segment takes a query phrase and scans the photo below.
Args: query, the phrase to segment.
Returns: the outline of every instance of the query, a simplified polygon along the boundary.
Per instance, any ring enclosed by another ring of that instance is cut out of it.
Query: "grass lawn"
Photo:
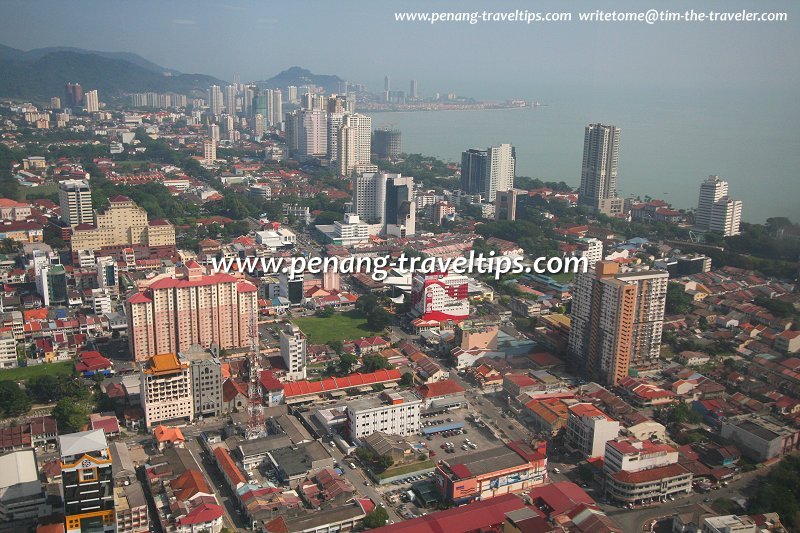
[[[363,337],[373,336],[379,333],[368,328],[366,322],[366,317],[356,311],[349,311],[344,313],[336,313],[332,316],[327,318],[313,317],[302,317],[293,319],[292,322],[298,326],[312,344],[324,344],[337,340],[344,341],[357,339]]]
[[[432,460],[425,460],[425,461],[402,465],[390,468],[377,475],[379,478],[384,479],[432,468],[435,466]]]
[[[568,283],[572,281],[575,275],[574,273],[570,272],[564,272],[566,273],[549,274],[547,275],[559,283]]]
[[[29,196],[38,196],[40,197],[56,193],[58,193],[58,186],[55,184],[47,184],[42,186],[34,187],[19,187],[20,193],[25,199]]]
[[[18,381],[30,379],[30,378],[48,374],[56,376],[61,375],[69,375],[73,372],[74,366],[74,362],[70,361],[63,361],[61,362],[25,367],[21,367],[14,369],[0,370],[0,381]]]

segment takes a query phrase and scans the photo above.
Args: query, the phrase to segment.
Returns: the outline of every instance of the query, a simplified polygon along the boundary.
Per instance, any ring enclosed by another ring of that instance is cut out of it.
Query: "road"
[[[531,432],[512,416],[504,417],[502,412],[507,409],[497,394],[493,393],[486,394],[474,385],[466,381],[455,372],[451,371],[450,378],[465,389],[467,398],[473,410],[491,427],[501,436],[505,435],[504,441],[529,440],[531,436]]]
[[[368,497],[377,505],[383,505],[389,516],[389,520],[397,522],[401,519],[390,505],[383,501],[383,494],[364,473],[358,462],[354,461],[357,467],[356,469],[351,469],[345,461],[344,456],[336,446],[331,447],[329,443],[323,441],[323,445],[339,464],[345,478],[351,483],[358,493]],[[370,485],[365,485],[365,480]]]
[[[760,470],[742,474],[740,478],[730,482],[728,486],[704,494],[694,493],[686,497],[662,503],[646,508],[630,510],[625,510],[607,505],[601,505],[608,515],[612,518],[627,532],[642,531],[642,527],[645,523],[657,518],[668,517],[688,507],[702,502],[706,499],[714,500],[722,498],[733,498],[750,485],[758,483],[762,477],[766,475],[767,469]]]

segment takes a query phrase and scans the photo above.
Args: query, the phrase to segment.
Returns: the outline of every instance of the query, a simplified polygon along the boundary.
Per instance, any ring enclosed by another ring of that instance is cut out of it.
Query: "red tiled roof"
[[[193,280],[169,278],[162,278],[149,285],[149,288],[155,290],[159,289],[174,288],[196,287],[212,285],[220,283],[233,283],[240,280],[230,274],[220,273],[209,275],[204,275],[197,279]]]
[[[568,512],[580,504],[596,505],[596,503],[586,492],[577,485],[571,482],[563,481],[564,482],[553,483],[532,489],[528,494],[536,507],[541,508],[540,502],[546,504],[550,511],[547,515],[559,515]]]
[[[621,471],[610,474],[614,479],[622,483],[636,484],[655,481],[667,478],[676,477],[688,473],[686,469],[678,463],[636,472]]]
[[[419,392],[423,398],[429,398],[464,392],[465,389],[452,380],[448,379],[429,383],[418,388]]]
[[[177,521],[180,526],[196,525],[208,523],[219,519],[224,513],[223,509],[220,505],[205,503],[195,508],[185,516],[181,517]]]
[[[465,533],[473,531],[488,531],[503,524],[507,513],[525,507],[523,500],[514,494],[506,494],[459,507],[433,513],[417,518],[403,521],[374,530],[375,532],[388,533]]]
[[[152,303],[152,299],[147,296],[144,293],[138,292],[127,299],[128,303],[136,304],[141,303]]]
[[[185,442],[185,439],[180,428],[160,425],[153,430],[154,437],[158,443],[169,442],[173,443],[178,442]]]
[[[362,386],[372,385],[386,382],[397,381],[401,379],[401,372],[397,369],[383,369],[372,373],[365,374],[355,373],[348,376],[327,378],[320,381],[297,381],[284,383],[285,396],[288,398],[292,397],[310,395]]]
[[[229,453],[225,448],[221,447],[214,448],[214,454],[217,460],[217,463],[226,475],[227,478],[232,484],[237,486],[241,483],[246,483],[244,476],[234,462]]]
[[[176,497],[180,500],[187,500],[199,493],[209,494],[213,494],[202,473],[197,470],[189,469],[175,479],[171,481],[170,485],[172,487]]]
[[[266,390],[271,391],[283,390],[283,384],[276,378],[274,376],[272,372],[267,370],[263,370],[259,376],[259,380],[261,384]]]

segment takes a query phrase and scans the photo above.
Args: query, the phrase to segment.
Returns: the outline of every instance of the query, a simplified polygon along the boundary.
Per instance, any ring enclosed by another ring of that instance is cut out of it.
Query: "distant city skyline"
[[[295,64],[321,74],[336,74],[350,81],[365,83],[374,93],[382,90],[386,75],[394,81],[393,86],[408,88],[411,79],[418,81],[420,95],[450,91],[480,98],[530,97],[537,87],[576,83],[606,86],[617,84],[657,87],[723,88],[728,86],[788,88],[800,86],[800,61],[780,51],[800,49],[800,6],[790,1],[770,2],[769,10],[789,12],[787,23],[664,23],[656,25],[611,23],[515,24],[416,24],[395,22],[395,10],[510,10],[526,7],[478,2],[437,2],[369,3],[344,0],[335,4],[317,1],[268,5],[254,0],[229,0],[225,2],[171,3],[145,1],[126,4],[93,2],[11,1],[0,6],[2,44],[25,50],[51,46],[73,46],[92,50],[133,52],[166,68],[212,75],[226,81],[265,79]],[[536,5],[536,10],[637,9],[642,6],[633,0],[620,0],[585,7],[548,0]],[[660,7],[674,10],[720,8],[717,2],[675,2]],[[340,35],[334,32],[356,15],[360,23],[358,35]],[[735,11],[756,6],[751,0],[726,2],[725,10]],[[236,40],[212,37],[235,29]],[[404,37],[401,44],[384,36],[401,31]],[[353,62],[348,51],[358,47],[361,60]],[[475,77],[474,61],[482,62],[481,77]],[[31,23],[47,31],[30,32]],[[329,46],[333,35],[337,35],[337,46]],[[303,33],[304,39],[295,39],[297,30]],[[291,48],[275,44],[293,42]],[[316,17],[304,16],[312,9]]]

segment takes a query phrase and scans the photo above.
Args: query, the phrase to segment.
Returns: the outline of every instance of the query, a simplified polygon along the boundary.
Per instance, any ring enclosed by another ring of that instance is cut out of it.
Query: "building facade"
[[[61,218],[63,222],[71,226],[75,226],[79,224],[94,224],[94,213],[92,209],[91,189],[88,180],[78,180],[74,179],[59,182],[59,202],[61,210]]]
[[[379,431],[386,434],[405,436],[413,435],[420,432],[420,413],[422,402],[419,398],[408,392],[386,392],[379,398],[367,398],[348,403],[346,410],[347,416],[347,427],[351,437],[357,441]]]
[[[181,361],[173,352],[150,357],[141,367],[140,380],[141,391],[140,396],[141,405],[145,415],[145,422],[148,429],[157,423],[179,419],[192,420],[194,416],[194,397],[189,364]]]
[[[611,125],[591,124],[585,128],[584,144],[580,187],[579,192],[579,204],[588,206],[599,212],[609,215],[615,215],[622,212],[623,200],[617,197],[617,180],[620,132],[620,128]]]
[[[152,355],[163,353],[175,353],[189,349],[193,344],[206,348],[231,349],[248,347],[250,343],[249,326],[257,315],[257,286],[228,274],[206,275],[203,267],[192,260],[177,269],[177,274],[165,274],[152,279],[148,285],[127,299],[128,330],[130,350],[135,360],[142,361]]]
[[[604,457],[606,444],[609,440],[616,439],[620,430],[620,423],[607,415],[591,403],[579,403],[569,407],[566,429],[566,442],[568,448],[578,452],[585,458]]]
[[[575,278],[568,347],[571,354],[592,377],[612,385],[628,375],[630,366],[645,367],[652,365],[659,357],[669,273],[659,270],[644,270],[621,273],[617,263],[609,261],[597,261],[593,268],[584,273],[578,273]]]
[[[306,379],[306,337],[298,327],[292,324],[287,324],[279,333],[281,355],[287,368],[287,378],[293,381]]]
[[[113,532],[115,528],[115,509],[112,474],[112,459],[103,429],[99,429],[59,436],[60,459],[62,476],[62,490],[64,502],[65,528],[67,533],[100,532]]]
[[[427,274],[418,271],[412,279],[411,298],[412,312],[425,320],[436,320],[440,321],[451,320],[460,321],[469,318],[470,305],[468,297],[469,279],[463,275],[444,273],[433,273]]]

